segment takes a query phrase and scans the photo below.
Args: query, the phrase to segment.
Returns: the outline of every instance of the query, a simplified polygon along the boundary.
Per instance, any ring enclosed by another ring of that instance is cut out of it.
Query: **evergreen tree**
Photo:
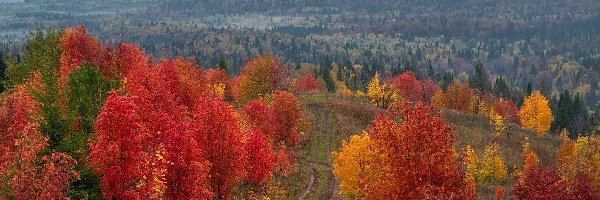
[[[554,123],[554,128],[568,128],[569,123],[573,119],[574,115],[574,105],[573,100],[568,90],[565,89],[560,95],[558,102],[557,110],[555,116],[556,114],[556,119]],[[574,133],[569,133],[572,134]]]
[[[330,75],[330,71],[332,67],[332,63],[328,57],[323,64],[321,66],[321,76],[325,82],[327,90],[330,92],[335,92],[336,90],[336,86],[334,81],[331,77]]]
[[[495,82],[493,91],[496,96],[504,98],[508,98],[511,96],[510,91],[510,89],[504,78],[501,76],[499,76],[496,80]]]
[[[572,138],[576,138],[578,136],[587,136],[592,128],[592,123],[591,119],[588,115],[588,111],[584,103],[581,99],[578,93],[573,100],[573,117],[570,121],[568,125],[569,129],[569,133],[570,133]]]
[[[487,70],[484,67],[482,63],[478,63],[475,67],[474,75],[469,77],[469,83],[470,87],[476,89],[481,93],[485,93],[490,92],[491,88],[490,80],[488,74]]]
[[[336,72],[336,79],[339,81],[343,81],[343,67],[339,65],[338,66]]]
[[[431,64],[430,64],[428,68],[428,77],[429,79],[434,80],[435,78],[435,72]]]
[[[551,87],[546,83],[545,79],[542,78],[540,82],[537,86],[537,90],[541,92],[544,97],[548,98],[551,92]]]
[[[219,69],[224,70],[225,74],[228,74],[228,68],[226,63],[225,60],[224,56],[221,56],[220,60],[218,65]]]
[[[450,72],[446,72],[442,77],[441,89],[445,91],[447,90],[448,86],[450,86],[452,83],[454,79],[454,77],[452,73]]]
[[[526,95],[529,96],[531,95],[532,91],[532,86],[531,82],[528,82],[527,86],[526,87]]]

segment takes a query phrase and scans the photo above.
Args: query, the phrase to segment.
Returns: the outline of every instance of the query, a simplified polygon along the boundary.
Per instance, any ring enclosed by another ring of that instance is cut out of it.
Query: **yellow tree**
[[[506,128],[506,126],[503,119],[500,115],[493,111],[491,111],[490,117],[494,120],[495,126],[496,135],[499,136],[503,134]]]
[[[478,178],[481,182],[491,178],[497,181],[501,181],[505,179],[507,173],[507,169],[500,155],[500,148],[498,144],[494,143],[486,147],[484,154],[481,159],[480,162],[481,167]]]
[[[376,154],[370,137],[367,131],[360,135],[354,135],[350,138],[350,142],[343,141],[340,152],[333,152],[332,156],[334,159],[332,166],[334,175],[340,179],[339,185],[344,196],[349,199],[360,199],[364,198],[364,194],[361,189],[362,187],[361,180],[376,178],[373,174],[369,174],[369,172],[373,173],[374,170],[370,170],[368,163]]]
[[[462,151],[463,155],[463,162],[467,169],[467,175],[476,178],[478,182],[483,182],[487,180],[492,179],[499,182],[505,180],[507,173],[507,168],[503,160],[499,154],[500,152],[500,148],[498,144],[492,144],[487,146],[482,157],[480,159],[476,152],[469,146],[465,147]]]
[[[371,105],[379,107],[383,107],[383,100],[385,95],[384,93],[384,89],[380,84],[379,76],[377,72],[376,72],[375,76],[372,78],[367,87],[367,94],[371,100]]]
[[[466,147],[462,149],[463,157],[463,162],[467,169],[467,175],[468,175],[472,177],[476,177],[478,173],[478,166],[479,160],[477,154],[470,146],[471,145],[467,145]]]
[[[531,96],[526,97],[523,105],[519,112],[519,116],[521,117],[522,126],[533,129],[538,133],[538,136],[543,136],[550,128],[551,124],[554,119],[551,111],[548,105],[548,101],[539,91],[535,91]]]

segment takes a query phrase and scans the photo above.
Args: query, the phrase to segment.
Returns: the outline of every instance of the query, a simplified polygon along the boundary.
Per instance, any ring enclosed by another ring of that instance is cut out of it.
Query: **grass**
[[[542,165],[549,165],[555,162],[556,151],[562,142],[561,138],[555,135],[547,134],[542,137],[538,137],[536,133],[528,129],[516,127],[507,135],[496,136],[495,127],[486,117],[475,115],[462,113],[450,110],[443,110],[442,112],[447,121],[455,126],[457,131],[453,132],[458,136],[458,140],[454,146],[457,151],[469,145],[481,156],[486,146],[495,142],[501,147],[500,153],[508,170],[507,181],[502,183],[486,182],[479,185],[477,191],[479,199],[495,199],[495,186],[500,185],[505,188],[505,197],[509,196],[516,180],[511,174],[518,169],[522,169],[523,163],[523,147],[525,135],[528,137],[532,150],[537,154]]]

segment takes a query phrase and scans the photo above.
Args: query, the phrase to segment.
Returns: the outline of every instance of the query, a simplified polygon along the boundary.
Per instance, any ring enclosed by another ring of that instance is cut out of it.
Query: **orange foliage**
[[[455,153],[452,148],[452,143],[457,139],[453,133],[454,128],[446,124],[440,113],[434,113],[433,107],[425,106],[419,103],[413,106],[408,103],[402,103],[388,116],[381,115],[376,118],[369,132],[372,136],[379,155],[369,164],[377,166],[375,174],[381,174],[380,178],[366,184],[365,194],[368,199],[386,199],[411,198],[418,199],[433,198],[456,199],[475,199],[475,193],[464,178],[464,174],[460,170]],[[402,122],[398,123],[394,120],[397,116],[401,117]],[[391,185],[396,187],[389,187]]]
[[[78,177],[78,174],[73,168],[76,163],[74,159],[63,153],[54,152],[41,158],[41,162],[38,161],[40,154],[48,147],[47,138],[41,135],[39,131],[39,124],[41,119],[38,113],[38,103],[33,100],[33,96],[31,92],[28,88],[36,86],[35,77],[33,82],[30,82],[26,85],[17,85],[3,99],[0,108],[0,177],[4,180],[8,180],[4,186],[10,188],[10,194],[0,193],[3,196],[18,199],[60,199],[66,197],[66,190],[70,181],[74,178]]]
[[[104,58],[104,50],[100,41],[88,35],[84,26],[80,25],[65,30],[60,39],[60,45],[62,52],[60,59],[60,81],[65,84],[69,77],[69,74],[79,68],[80,64],[85,62],[99,66]]]
[[[476,94],[474,90],[470,88],[468,84],[456,81],[451,85],[450,85],[445,93],[442,98],[438,96],[435,98],[438,103],[443,105],[447,108],[469,113],[472,113],[474,109],[472,109],[476,106],[475,103],[477,98]]]
[[[241,72],[240,76],[236,99],[241,103],[245,103],[257,98],[266,96],[279,89],[284,88],[284,79],[285,73],[283,65],[277,56],[273,55],[267,55],[263,56],[259,56],[248,62],[246,62]]]

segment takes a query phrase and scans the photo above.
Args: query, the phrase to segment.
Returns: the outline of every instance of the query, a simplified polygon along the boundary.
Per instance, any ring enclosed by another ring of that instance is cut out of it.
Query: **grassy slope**
[[[303,110],[308,111],[313,119],[313,127],[301,137],[300,146],[296,150],[299,171],[286,177],[276,177],[276,182],[286,190],[286,199],[297,199],[301,197],[308,199],[340,199],[337,183],[331,172],[331,152],[338,149],[342,140],[347,140],[352,134],[356,134],[368,127],[376,115],[383,112],[383,110],[368,106],[366,100],[350,97],[344,97],[328,94],[313,94],[299,97],[302,103]],[[518,127],[511,131],[510,137],[504,136],[496,137],[493,124],[483,117],[445,110],[443,113],[447,120],[457,128],[455,133],[460,139],[454,144],[457,151],[469,144],[480,154],[487,145],[497,141],[501,148],[501,152],[510,173],[522,166],[522,154],[523,136],[528,136],[533,149],[537,154],[543,164],[550,164],[554,162],[555,152],[561,142],[559,137],[547,135],[543,137],[538,137],[532,132]],[[494,189],[498,183],[482,183],[478,189],[479,199],[494,199]],[[505,186],[507,195],[514,184],[514,179],[511,175],[509,181],[500,184]]]

